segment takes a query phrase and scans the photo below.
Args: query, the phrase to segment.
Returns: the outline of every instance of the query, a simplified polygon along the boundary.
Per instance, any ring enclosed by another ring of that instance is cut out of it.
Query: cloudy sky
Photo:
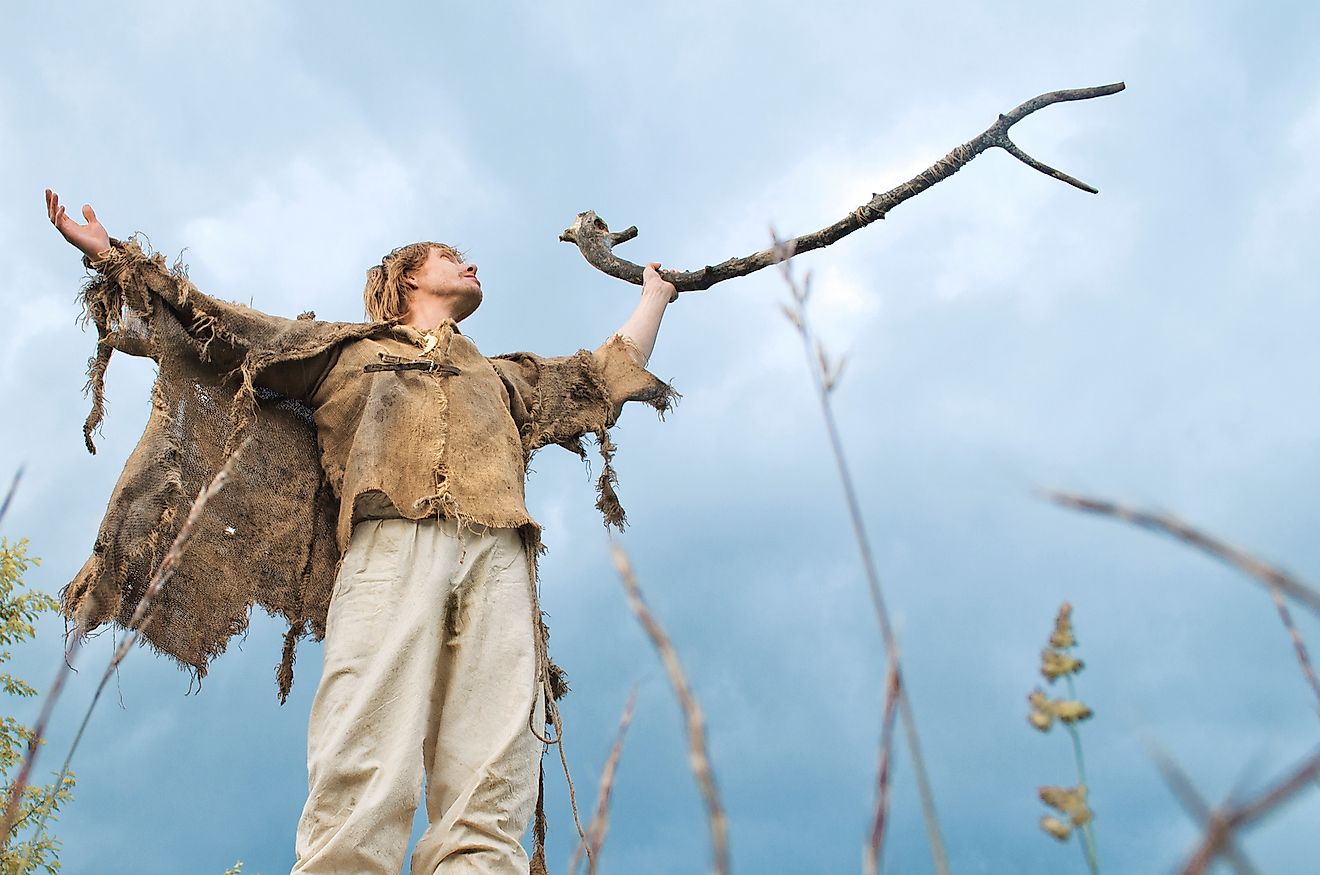
[[[1108,872],[1168,872],[1195,839],[1194,827],[1162,784],[1142,738],[1168,746],[1210,800],[1260,789],[1317,744],[1316,709],[1267,595],[1249,581],[1166,539],[1044,505],[1034,486],[1069,488],[1176,513],[1303,575],[1320,579],[1316,484],[1320,466],[1316,200],[1320,195],[1320,12],[1313,4],[1222,2],[1080,4],[670,2],[651,12],[636,4],[348,4],[125,2],[38,4],[8,13],[0,42],[0,232],[10,243],[0,266],[0,477],[28,466],[4,533],[27,536],[43,562],[29,582],[55,592],[85,559],[115,478],[145,423],[151,364],[120,357],[110,367],[108,417],[97,457],[82,449],[83,370],[95,338],[76,325],[81,264],[44,219],[42,187],[94,205],[114,235],[142,231],[161,252],[184,255],[200,289],[280,314],[359,319],[362,274],[392,246],[420,238],[452,241],[479,264],[488,301],[464,328],[489,354],[524,348],[554,355],[596,345],[627,317],[637,290],[596,272],[556,236],[582,209],[643,232],[619,254],[688,269],[763,247],[770,224],[787,234],[814,230],[919,170],[1023,100],[1047,90],[1127,81],[1120,96],[1047,108],[1014,129],[1023,148],[1101,189],[1084,195],[995,152],[844,242],[799,260],[815,277],[811,314],[825,343],[849,362],[834,402],[904,652],[904,662],[955,872],[1083,872],[1079,853],[1040,834],[1035,787],[1073,780],[1066,738],[1034,733],[1023,720],[1041,646],[1060,601],[1073,601],[1086,668],[1078,690],[1098,715],[1083,728],[1102,864]],[[633,523],[623,539],[655,611],[671,632],[708,716],[713,763],[730,813],[734,868],[748,872],[855,872],[871,803],[884,663],[840,492],[779,278],[770,271],[684,297],[670,310],[651,366],[686,396],[666,423],[632,409],[617,428],[621,495]],[[305,644],[289,704],[274,701],[280,627],[262,614],[191,696],[186,676],[145,650],[132,653],[96,714],[76,762],[78,794],[57,827],[68,873],[216,875],[238,858],[265,875],[287,871],[305,787],[304,731],[320,650]],[[677,712],[660,666],[625,605],[580,462],[552,448],[536,458],[528,495],[551,548],[542,572],[556,655],[575,681],[566,709],[570,761],[580,795],[590,798],[629,687],[642,685],[637,717],[622,760],[604,872],[703,872],[709,851]],[[1320,793],[1251,833],[1244,848],[1264,872],[1312,871]],[[887,864],[893,873],[930,870],[907,758],[901,758]],[[57,766],[112,647],[108,634],[89,644],[58,711],[44,763]],[[45,687],[58,665],[61,623],[15,654],[16,672]],[[550,768],[551,863],[562,868],[573,833],[562,776]]]

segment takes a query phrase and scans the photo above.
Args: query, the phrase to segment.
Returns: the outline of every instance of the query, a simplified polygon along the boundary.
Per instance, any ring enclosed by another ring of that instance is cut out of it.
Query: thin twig
[[[1289,636],[1304,677],[1320,704],[1320,682],[1309,656],[1307,647],[1278,588],[1270,585],[1269,592],[1281,621]]]
[[[1286,777],[1248,802],[1210,812],[1205,821],[1206,833],[1179,871],[1180,875],[1203,875],[1220,855],[1237,853],[1233,846],[1233,840],[1237,833],[1254,825],[1287,803],[1298,793],[1320,779],[1320,749],[1317,749]]]
[[[629,604],[661,658],[683,713],[686,725],[690,767],[704,800],[712,846],[712,871],[717,875],[726,875],[729,871],[729,854],[727,838],[727,821],[716,785],[707,748],[705,726],[701,708],[690,688],[676,652],[667,634],[646,605],[627,555],[619,545],[611,541],[612,558],[628,597]]]
[[[1143,511],[1095,498],[1046,489],[1038,492],[1045,498],[1064,507],[1121,519],[1139,527],[1168,534],[1240,570],[1261,582],[1270,593],[1283,624],[1292,641],[1302,674],[1320,703],[1320,681],[1310,660],[1306,646],[1281,596],[1287,595],[1320,615],[1320,592],[1287,573],[1194,528],[1172,516]]]
[[[11,504],[23,475],[25,466],[20,465],[15,473],[8,490],[2,503],[0,503],[0,522],[3,522]]]
[[[1098,193],[1095,188],[1041,162],[1022,151],[1009,137],[1011,127],[1034,112],[1057,103],[1090,99],[1115,94],[1125,89],[1123,82],[1100,86],[1049,92],[1028,100],[998,118],[986,131],[949,152],[946,156],[911,179],[885,192],[874,194],[870,200],[832,225],[788,242],[794,253],[799,254],[827,246],[880,219],[900,204],[952,175],[981,153],[993,148],[1001,148],[1031,168],[1090,193]],[[561,234],[559,240],[577,245],[587,262],[607,274],[634,284],[641,284],[643,267],[614,255],[612,247],[638,237],[638,230],[634,225],[620,232],[610,232],[607,224],[593,211],[579,213],[572,225]],[[774,264],[780,259],[772,248],[691,271],[662,270],[660,274],[680,292],[703,290],[723,281],[746,275]]]
[[[227,485],[236,462],[252,438],[247,438],[229,457],[210,483],[200,491],[164,558],[159,565],[127,625],[130,631],[113,655],[98,685],[62,767],[56,786],[61,787],[91,714],[114,671],[138,641],[147,622],[155,600],[171,577],[186,548],[196,522],[201,516],[207,503]],[[32,733],[27,757],[11,789],[4,816],[0,836],[8,836],[16,817],[23,790],[29,779],[53,709],[73,668],[74,659],[86,630],[84,621],[80,617],[69,637],[62,664],[47,696]],[[44,828],[44,814],[36,829]]]
[[[1190,778],[1165,747],[1152,737],[1143,735],[1143,743],[1166,783],[1187,814],[1201,826],[1210,828],[1216,815],[1195,787]],[[1237,875],[1258,875],[1257,871],[1241,850],[1229,838],[1224,841],[1223,851]]]
[[[934,803],[934,796],[925,765],[907,684],[903,681],[897,645],[855,488],[834,416],[830,398],[841,364],[832,365],[815,339],[805,307],[810,294],[810,275],[800,284],[792,273],[790,258],[795,254],[795,241],[781,242],[772,229],[773,251],[794,302],[784,310],[801,337],[826,428],[831,449],[841,481],[851,524],[861,557],[871,599],[890,666],[898,675],[898,707],[912,764],[933,864],[937,875],[949,875],[949,865]]]
[[[863,869],[864,875],[877,875],[888,817],[891,784],[890,780],[895,719],[898,702],[901,696],[901,681],[896,665],[891,661],[887,675],[886,690],[882,720],[881,738],[876,783],[876,803],[869,840],[864,849]]]
[[[595,809],[586,829],[587,842],[579,842],[566,870],[571,875],[576,875],[583,850],[590,844],[591,854],[588,860],[588,875],[595,875],[601,849],[608,831],[610,805],[618,767],[626,734],[633,718],[639,688],[635,685],[631,691],[619,722],[615,740],[608,756],[601,775]]]
[[[66,644],[63,660],[44,702],[30,736],[28,754],[10,790],[0,828],[0,841],[6,840],[16,825],[23,792],[28,782],[53,709],[71,672],[78,647],[80,625]],[[63,775],[57,788],[62,785]]]

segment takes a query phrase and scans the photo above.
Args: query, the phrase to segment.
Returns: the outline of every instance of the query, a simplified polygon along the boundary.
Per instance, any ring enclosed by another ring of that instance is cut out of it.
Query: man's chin
[[[472,315],[479,307],[482,301],[482,295],[479,289],[475,295],[466,296],[461,310],[464,314],[455,321],[460,321]]]

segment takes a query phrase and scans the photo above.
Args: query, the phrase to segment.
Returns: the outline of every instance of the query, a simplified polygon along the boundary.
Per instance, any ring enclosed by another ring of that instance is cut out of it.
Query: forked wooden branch
[[[784,243],[789,253],[799,254],[830,245],[857,230],[885,217],[893,208],[952,175],[980,154],[992,148],[1000,148],[1032,168],[1090,193],[1098,193],[1097,189],[1039,161],[1021,150],[1009,137],[1010,127],[1038,110],[1056,103],[1090,99],[1114,94],[1124,90],[1125,84],[1121,82],[1102,86],[1049,92],[1028,100],[997,119],[987,130],[971,140],[956,147],[943,158],[908,181],[885,192],[874,194],[870,200],[830,226]],[[638,236],[638,230],[634,225],[620,232],[611,232],[606,223],[593,211],[579,213],[574,223],[561,234],[559,240],[577,245],[584,258],[601,272],[634,284],[641,284],[643,267],[615,256],[613,248]],[[719,282],[743,276],[777,263],[782,257],[773,247],[742,257],[734,258],[693,271],[661,271],[663,278],[674,284],[678,292],[705,290]]]

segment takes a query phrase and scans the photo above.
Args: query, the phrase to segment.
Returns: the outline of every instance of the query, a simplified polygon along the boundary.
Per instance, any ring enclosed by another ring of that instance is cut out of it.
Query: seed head
[[[1055,620],[1055,627],[1049,639],[1050,646],[1059,649],[1066,649],[1076,645],[1071,622],[1071,615],[1072,607],[1069,602],[1064,602],[1061,606]]]
[[[1082,661],[1064,652],[1050,648],[1042,650],[1040,673],[1051,683],[1058,679],[1059,677],[1078,673],[1085,666]]]
[[[1070,724],[1087,719],[1093,715],[1093,711],[1080,700],[1051,699],[1038,687],[1028,695],[1030,709],[1028,720],[1033,727],[1043,732],[1048,731],[1055,720]]]
[[[1051,815],[1043,815],[1040,821],[1040,825],[1043,830],[1051,836],[1061,842],[1065,841],[1071,836],[1071,827],[1066,823]]]
[[[1087,804],[1087,789],[1085,785],[1079,785],[1072,787],[1045,786],[1038,789],[1041,801],[1050,807],[1068,816],[1071,825],[1075,827],[1084,825],[1092,820],[1093,814]]]

